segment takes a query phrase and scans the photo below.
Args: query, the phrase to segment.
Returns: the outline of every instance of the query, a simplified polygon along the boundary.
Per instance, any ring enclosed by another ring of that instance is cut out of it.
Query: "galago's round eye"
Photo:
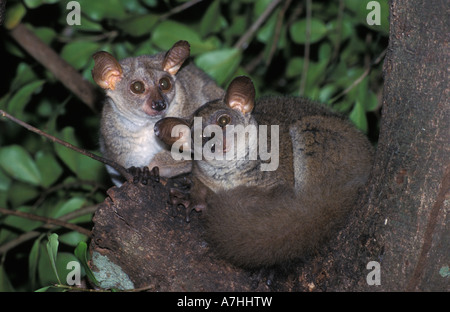
[[[222,128],[229,124],[231,121],[231,117],[227,114],[221,114],[217,119],[217,124]]]
[[[162,91],[166,91],[166,92],[170,90],[172,86],[172,84],[169,78],[165,77],[159,80],[159,85]]]
[[[141,81],[136,81],[132,83],[130,87],[131,91],[136,94],[141,94],[145,92],[145,86],[143,82]]]

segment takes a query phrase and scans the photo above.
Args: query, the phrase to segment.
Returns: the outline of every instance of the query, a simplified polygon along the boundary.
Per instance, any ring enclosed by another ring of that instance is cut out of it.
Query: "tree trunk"
[[[449,236],[448,218],[450,179],[450,127],[448,67],[450,63],[448,45],[449,21],[448,17],[449,3],[445,1],[391,1],[390,28],[390,43],[384,66],[385,82],[383,105],[383,116],[376,160],[370,190],[368,207],[374,227],[376,243],[381,247],[379,258],[374,260],[380,261],[382,277],[381,290],[449,290],[449,278],[444,275],[445,266],[449,265]]]
[[[360,208],[353,213],[347,225],[323,252],[305,263],[301,263],[286,275],[274,280],[270,288],[264,284],[255,284],[249,273],[234,267],[216,258],[203,243],[201,225],[195,217],[189,225],[170,216],[165,206],[168,194],[163,186],[142,187],[129,184],[119,190],[115,188],[96,215],[91,252],[106,255],[109,260],[119,265],[132,281],[135,288],[152,284],[154,290],[275,290],[390,291],[449,291],[449,237],[448,216],[450,181],[449,137],[450,131],[448,68],[449,61],[448,40],[448,1],[407,1],[393,0],[390,6],[390,41],[384,67],[385,83],[381,129],[376,158],[369,184],[360,199]],[[119,192],[139,192],[123,196]],[[93,261],[98,270],[101,262]],[[152,187],[160,190],[151,194]]]
[[[426,291],[449,290],[449,237],[448,216],[450,183],[449,138],[450,131],[448,68],[449,61],[448,38],[449,21],[447,13],[449,8],[447,1],[397,1],[391,1],[390,22],[390,39],[384,67],[385,82],[382,119],[378,147],[374,166],[363,209],[356,213],[351,225],[341,233],[340,239],[347,239],[346,244],[338,240],[335,252],[339,256],[339,249],[352,257],[337,261],[335,269],[345,273],[338,290]],[[381,286],[369,286],[365,278],[371,271],[365,268],[369,261],[377,261],[380,266]]]

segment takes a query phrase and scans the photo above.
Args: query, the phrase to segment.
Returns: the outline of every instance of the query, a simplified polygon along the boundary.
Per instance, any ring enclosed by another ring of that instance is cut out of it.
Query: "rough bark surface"
[[[384,290],[449,290],[449,278],[441,273],[450,262],[450,230],[448,223],[450,180],[450,122],[448,66],[450,59],[448,44],[449,21],[448,16],[449,4],[445,1],[391,1],[391,20],[390,43],[384,66],[385,78],[385,90],[383,104],[383,117],[377,157],[369,197],[369,210],[377,216],[375,231],[378,245],[383,246],[384,252],[380,257],[383,280],[381,287]]]
[[[132,282],[135,288],[150,287],[149,290],[160,291],[230,291],[269,290],[264,283],[258,284],[253,283],[250,273],[232,267],[217,258],[211,253],[207,245],[202,239],[202,227],[199,221],[199,214],[192,213],[190,223],[186,223],[184,211],[175,216],[171,208],[167,206],[168,194],[168,188],[162,184],[154,182],[147,186],[140,184],[125,183],[121,188],[112,187],[109,191],[109,196],[97,211],[94,218],[95,225],[91,242],[91,253],[97,252],[119,266]],[[115,272],[109,272],[108,280],[116,280]],[[120,282],[114,286],[120,288],[124,287]],[[98,270],[96,263],[92,263],[94,270]]]
[[[326,282],[342,290],[426,291],[449,290],[448,268],[450,261],[450,230],[448,223],[450,180],[450,125],[448,69],[449,60],[448,39],[448,1],[391,1],[390,12],[390,41],[384,66],[385,82],[383,105],[383,115],[377,153],[367,193],[361,198],[361,207],[351,219],[349,226],[341,233],[332,252],[335,270],[344,273]],[[376,261],[380,264],[381,286],[369,286],[363,277],[369,273],[366,266],[369,261]]]

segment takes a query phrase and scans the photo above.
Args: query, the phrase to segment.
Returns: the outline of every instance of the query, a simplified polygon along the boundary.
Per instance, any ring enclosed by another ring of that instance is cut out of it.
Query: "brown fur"
[[[251,268],[258,267],[266,267],[309,256],[321,246],[334,232],[342,222],[347,212],[354,206],[354,202],[357,192],[357,188],[346,188],[332,187],[325,189],[320,189],[315,192],[294,192],[293,188],[285,185],[279,185],[272,188],[241,186],[231,190],[217,192],[207,198],[207,208],[204,214],[206,229],[206,238],[219,256],[239,266]]]
[[[193,208],[204,210],[206,238],[220,256],[240,266],[249,267],[269,266],[308,255],[331,236],[350,210],[354,208],[359,189],[366,183],[373,159],[373,149],[367,138],[343,117],[318,104],[301,98],[287,97],[265,97],[257,101],[252,112],[254,98],[241,95],[247,90],[251,96],[253,86],[240,76],[229,86],[225,99],[208,103],[197,110],[193,115],[202,117],[204,127],[215,122],[225,114],[229,116],[230,124],[279,125],[279,168],[275,171],[260,171],[261,160],[232,161],[202,160],[195,161],[193,165],[194,186],[192,190]],[[173,126],[175,119],[171,119],[168,127]],[[164,120],[159,123],[160,128],[164,128]],[[228,94],[238,89],[238,94]]]

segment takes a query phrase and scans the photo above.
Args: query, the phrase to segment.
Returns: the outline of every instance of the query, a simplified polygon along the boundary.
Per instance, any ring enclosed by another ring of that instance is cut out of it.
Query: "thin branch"
[[[89,185],[93,187],[94,190],[101,189],[107,190],[106,186],[99,185],[97,182],[91,181],[78,180],[76,181],[67,183],[65,182],[58,184],[46,189],[41,193],[39,197],[33,205],[34,208],[38,208],[46,199],[48,195],[59,190],[64,189],[68,189],[77,187],[81,187],[85,185]]]
[[[334,49],[333,54],[331,58],[331,62],[332,62],[338,57],[341,43],[342,33],[343,15],[345,7],[345,4],[343,0],[339,0],[338,13],[337,17],[336,34],[336,40],[334,44]]]
[[[281,31],[283,25],[283,21],[285,16],[285,14],[290,5],[292,1],[293,0],[286,0],[283,6],[278,15],[276,25],[274,32],[274,40],[272,41],[272,45],[270,49],[269,54],[266,61],[266,66],[269,66],[271,62],[277,48],[280,37]]]
[[[34,238],[42,234],[41,232],[35,231],[30,231],[20,235],[16,238],[12,240],[7,242],[0,246],[0,255],[2,255],[6,253],[10,250],[21,244]]]
[[[268,5],[266,9],[261,15],[254,23],[249,29],[237,42],[234,46],[234,48],[241,49],[245,49],[247,44],[250,39],[270,15],[272,12],[281,1],[282,0],[274,0]]]
[[[300,15],[302,15],[303,11],[303,4],[302,2],[298,2],[296,6],[289,11],[290,15],[287,21],[286,26],[288,28],[295,22],[296,22]],[[295,2],[294,3],[295,5]]]
[[[0,110],[0,116],[3,116],[25,128],[28,130],[45,137],[52,141],[60,144],[95,160],[103,163],[115,169],[124,177],[128,180],[133,178],[131,174],[123,167],[115,162],[110,160],[94,154],[88,151],[75,146],[71,144],[46,133],[41,130],[30,125],[16,118],[2,110]]]
[[[61,35],[57,36],[57,40],[60,42],[64,43],[77,42],[87,42],[85,41],[93,42],[102,41],[106,39],[111,40],[115,39],[119,34],[120,33],[116,30],[111,30],[113,31],[106,32],[96,35],[90,35],[79,37],[75,39],[65,36]]]
[[[55,77],[86,104],[90,108],[95,112],[95,105],[97,98],[97,90],[92,84],[83,78],[79,72],[59,56],[57,53],[41,40],[23,24],[19,23],[16,27],[11,30],[10,34],[15,41],[33,57],[51,72],[55,75]]]
[[[101,293],[114,291],[116,289],[109,289],[95,288],[97,289],[84,288],[77,286],[72,286],[61,284],[55,284],[47,287],[52,287],[61,289],[65,289],[69,291],[82,292],[101,292]],[[150,286],[146,286],[138,288],[120,290],[118,291],[122,292],[142,292],[151,290],[155,290],[155,285],[148,285]]]
[[[79,226],[75,224],[70,223],[57,219],[45,217],[40,216],[25,212],[14,210],[4,209],[6,208],[0,208],[0,213],[4,214],[5,215],[12,215],[32,220],[43,222],[46,224],[51,224],[64,227],[71,230],[76,231],[89,237],[90,237],[91,233],[91,231]]]
[[[13,248],[27,241],[35,238],[42,234],[41,232],[37,231],[30,231],[20,235],[14,239],[0,246],[0,255],[4,254]],[[87,206],[67,214],[57,219],[63,221],[68,221],[77,217],[88,214],[93,213],[96,211],[98,204],[93,206]],[[48,230],[53,230],[57,228],[57,225],[47,224],[43,224],[41,227]]]
[[[329,103],[333,103],[341,97],[348,93],[350,91],[355,87],[367,76],[368,76],[371,71],[373,66],[377,65],[384,57],[387,51],[387,49],[385,49],[385,50],[381,52],[379,56],[368,66],[360,77],[359,77],[349,86],[343,91],[329,101]]]
[[[306,0],[306,28],[304,52],[304,60],[301,78],[300,85],[299,95],[302,96],[304,93],[306,86],[307,76],[309,64],[310,45],[311,25],[312,2],[312,0]]]
[[[181,12],[198,3],[204,1],[202,0],[192,0],[190,1],[189,1],[176,7],[175,7],[168,12],[160,16],[159,20],[161,21],[165,20],[171,16],[173,15]]]

